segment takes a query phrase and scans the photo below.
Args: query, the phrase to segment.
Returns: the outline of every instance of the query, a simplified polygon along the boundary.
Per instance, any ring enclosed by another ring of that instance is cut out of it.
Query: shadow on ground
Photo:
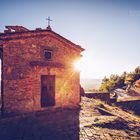
[[[130,129],[127,124],[123,119],[119,118],[116,119],[116,120],[109,122],[103,122],[94,124],[94,126],[99,127],[111,129],[124,130],[129,130]]]
[[[60,111],[46,112],[40,112],[36,113],[33,115],[13,118],[3,119],[0,120],[0,139],[5,140],[79,140],[79,110],[58,110]]]

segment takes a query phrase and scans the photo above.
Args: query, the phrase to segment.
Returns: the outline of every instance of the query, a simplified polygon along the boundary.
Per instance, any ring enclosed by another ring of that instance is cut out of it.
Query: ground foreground
[[[0,140],[95,140],[133,140],[140,140],[140,118],[124,111],[119,108],[114,106],[110,106],[94,99],[89,99],[83,96],[81,103],[81,110],[58,110],[39,112],[33,113],[29,115],[17,116],[18,117],[2,118],[0,120]]]

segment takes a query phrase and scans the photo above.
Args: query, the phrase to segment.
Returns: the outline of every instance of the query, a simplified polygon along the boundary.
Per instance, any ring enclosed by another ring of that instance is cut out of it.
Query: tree
[[[102,83],[100,87],[100,90],[103,91],[108,91],[110,92],[116,89],[117,88],[121,88],[125,86],[127,86],[126,90],[129,91],[130,88],[132,87],[136,80],[140,79],[140,66],[138,67],[133,71],[135,72],[126,73],[125,71],[120,77],[119,75],[111,74],[109,78],[105,77],[103,78]]]
[[[140,78],[140,66],[136,68],[134,72],[134,81],[139,80]]]

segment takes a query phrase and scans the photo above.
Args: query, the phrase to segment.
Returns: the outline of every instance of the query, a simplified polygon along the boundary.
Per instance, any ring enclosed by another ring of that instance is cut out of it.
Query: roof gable
[[[43,36],[41,37],[49,35],[65,43],[69,44],[69,47],[70,45],[73,49],[77,49],[75,50],[82,52],[80,51],[84,51],[84,50],[81,46],[77,45],[69,40],[60,35],[55,32],[51,30],[51,28],[44,29],[38,28],[35,30],[29,30],[24,27],[20,26],[5,26],[8,27],[8,30],[11,28],[11,29],[15,29],[14,33],[12,30],[12,32],[8,31],[9,32],[6,31],[5,33],[0,33],[0,40],[3,41],[17,39],[34,37],[41,36]]]

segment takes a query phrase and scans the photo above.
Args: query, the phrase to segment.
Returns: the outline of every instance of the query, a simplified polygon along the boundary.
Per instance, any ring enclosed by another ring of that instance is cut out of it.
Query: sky
[[[112,74],[120,74],[124,72],[124,71],[129,72],[134,70],[138,66],[140,66],[140,0],[0,0],[0,32],[4,32],[3,31],[6,25],[21,25],[27,28],[32,30],[39,27],[46,29],[47,23],[46,19],[49,15],[53,21],[51,23],[52,30],[73,42],[79,45],[86,50],[82,53],[83,57],[81,59],[80,67],[81,73],[81,78],[92,78],[101,79],[105,76],[108,76]]]

